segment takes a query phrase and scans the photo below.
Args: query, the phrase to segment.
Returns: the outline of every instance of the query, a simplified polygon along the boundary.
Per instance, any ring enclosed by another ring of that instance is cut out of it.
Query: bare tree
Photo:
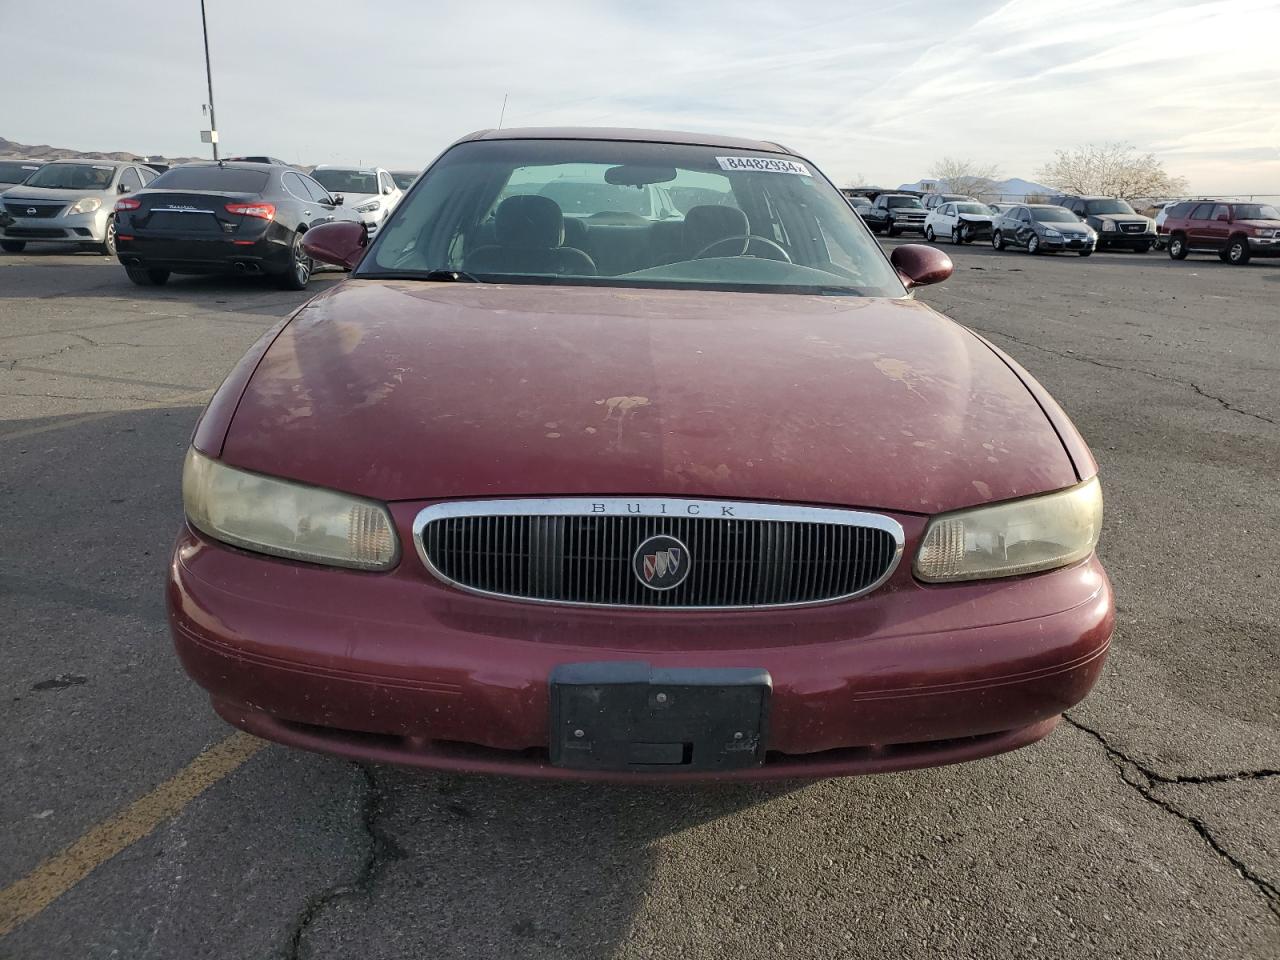
[[[1067,193],[1100,195],[1127,199],[1177,196],[1186,193],[1187,183],[1184,178],[1171,176],[1165,171],[1162,163],[1152,153],[1140,154],[1132,145],[1122,142],[1091,144],[1073,150],[1057,150],[1053,160],[1040,169],[1038,176],[1043,182]]]
[[[1002,176],[999,168],[993,164],[982,164],[971,160],[947,156],[934,163],[929,175],[939,181],[939,189],[948,192],[957,193],[975,197],[983,193],[989,193],[993,184]]]

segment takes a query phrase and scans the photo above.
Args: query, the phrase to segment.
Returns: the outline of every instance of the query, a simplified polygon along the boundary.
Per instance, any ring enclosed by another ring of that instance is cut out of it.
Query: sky
[[[302,163],[359,163],[397,169],[419,169],[461,135],[497,124],[507,95],[504,126],[635,126],[724,133],[774,140],[806,156],[842,186],[856,180],[892,186],[924,177],[942,155],[995,164],[1004,175],[1032,179],[1056,149],[1120,140],[1155,154],[1197,193],[1280,193],[1280,0],[901,0],[786,3],[747,0],[468,2],[417,0],[207,0],[215,102],[223,154],[265,153]],[[198,0],[51,0],[0,0],[7,92],[0,104],[0,137],[77,149],[208,156],[199,136],[206,91]]]

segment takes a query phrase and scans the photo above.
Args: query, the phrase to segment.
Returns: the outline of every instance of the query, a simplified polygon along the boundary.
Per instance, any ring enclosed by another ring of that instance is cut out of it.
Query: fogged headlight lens
[[[931,519],[914,563],[916,577],[929,582],[939,582],[1012,576],[1061,567],[1090,555],[1099,539],[1103,510],[1100,486],[1096,477],[1074,487],[1053,494],[955,512]]]
[[[234,469],[190,449],[183,468],[183,501],[190,524],[213,538],[246,549],[294,559],[367,570],[386,570],[397,562],[398,545],[386,507],[375,502]]]
[[[66,213],[70,215],[90,213],[99,209],[102,205],[101,199],[94,197],[88,197],[80,200],[69,208]]]

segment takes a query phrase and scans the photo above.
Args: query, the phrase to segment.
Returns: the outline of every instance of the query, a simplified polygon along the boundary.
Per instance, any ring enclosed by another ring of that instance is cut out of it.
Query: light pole
[[[218,147],[218,134],[214,106],[206,15],[205,10],[205,0],[200,1],[208,90],[208,104],[210,120],[210,136],[213,153],[213,158],[216,162],[219,158]]]

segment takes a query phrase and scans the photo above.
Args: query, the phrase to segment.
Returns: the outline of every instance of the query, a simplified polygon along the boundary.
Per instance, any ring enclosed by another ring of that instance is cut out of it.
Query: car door
[[[952,236],[955,224],[955,203],[943,203],[937,207],[937,220],[934,229],[936,235],[948,239]]]
[[[299,174],[298,177],[302,182],[306,191],[311,198],[312,202],[304,212],[310,218],[309,222],[314,225],[333,221],[338,218],[336,212],[336,206],[334,199],[320,183],[309,177]]]
[[[1229,239],[1231,231],[1231,214],[1230,207],[1225,204],[1215,204],[1205,227],[1205,236],[1207,244],[1220,250],[1225,248]]]
[[[1034,232],[1033,220],[1029,208],[1019,207],[1016,213],[1016,230],[1012,241],[1017,245],[1026,246],[1030,237]]]
[[[1200,203],[1192,210],[1187,223],[1187,237],[1188,245],[1192,247],[1202,247],[1211,244],[1210,230],[1209,226],[1214,204],[1210,203]]]

